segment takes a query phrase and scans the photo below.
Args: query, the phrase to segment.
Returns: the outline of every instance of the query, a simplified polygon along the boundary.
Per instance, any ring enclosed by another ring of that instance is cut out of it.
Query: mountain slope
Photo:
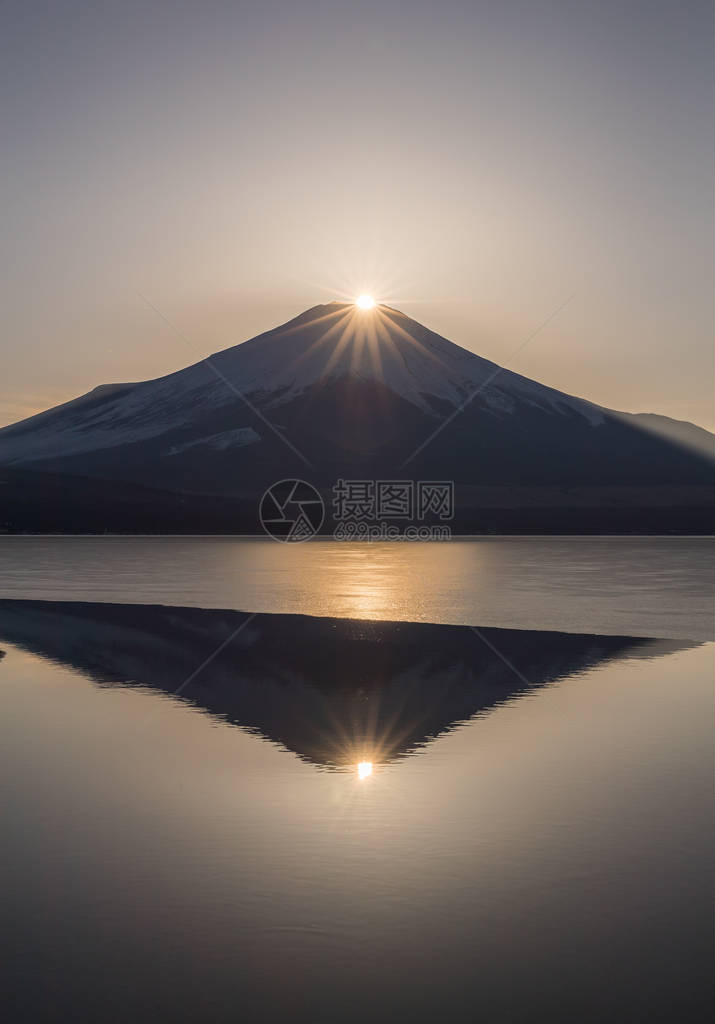
[[[526,379],[446,340],[400,312],[383,306],[365,313],[348,304],[332,303],[312,308],[282,326],[161,379],[106,387],[0,431],[0,465],[200,494],[251,496],[268,483],[295,474],[327,487],[338,477],[451,479],[466,486],[601,486],[712,486],[715,480],[707,433],[660,417],[640,417],[617,413]],[[689,445],[694,433],[699,434],[699,451]]]
[[[715,460],[715,435],[704,429],[688,421],[684,421],[650,413],[622,414],[632,420],[636,426],[674,443],[679,444],[690,450],[699,452]]]
[[[530,381],[445,340],[397,311],[381,307],[378,315],[355,311],[352,305],[333,303],[309,310],[283,326],[210,357],[213,370],[203,362],[156,380],[130,385],[105,385],[82,397],[0,431],[0,457],[4,463],[22,464],[148,440],[200,421],[208,413],[235,406],[240,410],[241,400],[227,382],[264,409],[276,411],[304,395],[317,384],[327,387],[346,380],[377,382],[427,415],[439,415],[446,404],[454,409],[491,378],[496,378],[483,393],[483,403],[496,413],[513,412],[518,401],[558,413],[573,411],[595,424],[604,418],[597,407]]]

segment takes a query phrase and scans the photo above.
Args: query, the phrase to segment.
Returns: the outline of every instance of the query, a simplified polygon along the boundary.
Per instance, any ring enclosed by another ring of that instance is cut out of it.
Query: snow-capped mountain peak
[[[222,408],[237,404],[239,414],[245,412],[240,397],[260,404],[268,414],[297,399],[311,389],[350,379],[377,382],[427,415],[443,414],[445,402],[456,408],[479,392],[479,402],[497,414],[509,414],[519,400],[555,412],[575,410],[594,423],[599,422],[599,408],[524,379],[432,332],[403,313],[383,305],[364,311],[352,304],[334,302],[313,307],[287,323],[246,342],[220,352],[185,369],[154,380],[133,384],[101,386],[87,395],[0,431],[0,461],[12,465],[147,441],[190,426],[192,422]],[[248,429],[247,422],[234,422],[231,430]]]
[[[468,480],[575,479],[627,480],[660,478],[709,479],[707,466],[683,461],[677,450],[644,423],[527,379],[445,339],[399,311],[383,305],[363,310],[353,304],[335,302],[313,307],[283,325],[159,379],[134,384],[110,385],[0,431],[0,464],[177,488],[219,493],[244,486],[237,466],[247,475],[270,475],[297,452],[319,453],[323,466],[343,467],[354,458],[364,467],[398,468],[443,423],[452,424],[428,450],[433,466]],[[674,443],[685,444],[682,428]]]
[[[314,307],[279,328],[211,357],[211,361],[247,395],[271,395],[269,406],[284,404],[317,384],[326,384],[348,378],[378,382],[430,415],[442,410],[444,401],[458,407],[482,388],[483,403],[501,411],[511,411],[515,391],[521,400],[548,404],[557,412],[559,402],[597,422],[598,407],[527,380],[441,337],[399,311],[383,305],[364,311],[352,304],[334,302]]]

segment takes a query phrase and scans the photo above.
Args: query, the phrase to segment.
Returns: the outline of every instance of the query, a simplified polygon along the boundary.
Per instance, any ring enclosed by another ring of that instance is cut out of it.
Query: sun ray
[[[377,333],[376,318],[370,318],[370,322],[366,326],[367,336],[367,349],[369,357],[376,375],[380,382],[385,384],[385,378],[380,349],[380,345]]]
[[[350,367],[352,372],[359,372],[361,369],[362,357],[363,351],[366,345],[366,336],[364,324],[360,323],[355,325],[354,338],[351,355]]]
[[[318,378],[324,381],[346,355],[350,374],[359,376],[368,375],[385,384],[390,373],[390,366],[397,366],[409,373],[407,360],[410,348],[435,364],[444,367],[443,360],[427,348],[400,323],[401,313],[383,305],[363,309],[354,301],[339,305],[313,320],[293,325],[282,332],[282,336],[317,325],[325,329],[290,363],[296,370],[318,352],[325,351],[325,360]],[[409,343],[406,349],[403,341]]]
[[[348,327],[354,315],[353,310],[348,310],[343,315],[340,320],[331,326],[309,345],[307,349],[295,360],[295,366],[299,365],[318,349],[331,342],[333,334]]]
[[[333,310],[310,321],[311,325],[320,324],[327,320],[330,320],[346,314],[342,304],[337,310]],[[283,330],[279,332],[279,336],[284,337],[290,334],[305,328],[306,322],[286,326]]]
[[[355,315],[353,311],[350,317],[341,337],[330,356],[321,374],[321,378],[325,378],[343,353],[347,346],[351,343],[355,328],[354,319]]]
[[[418,349],[424,355],[442,367],[447,369],[447,364],[438,356],[433,352],[428,349],[404,328],[393,319],[387,312],[382,313],[397,333],[408,341]]]
[[[392,356],[393,360],[401,363],[406,372],[408,370],[404,356],[389,333],[383,321],[379,320],[376,325],[378,334],[381,342],[384,346],[387,352]]]

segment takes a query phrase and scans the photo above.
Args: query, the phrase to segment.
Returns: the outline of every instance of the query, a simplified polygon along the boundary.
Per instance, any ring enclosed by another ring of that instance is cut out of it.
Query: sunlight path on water
[[[0,598],[159,604],[296,613],[325,616],[447,623],[469,622],[478,626],[701,639],[715,638],[715,614],[710,597],[715,579],[715,541],[711,538],[667,538],[489,537],[426,543],[340,543],[329,539],[288,546],[268,539],[153,537],[0,537]],[[302,564],[303,568],[278,594],[278,589]]]

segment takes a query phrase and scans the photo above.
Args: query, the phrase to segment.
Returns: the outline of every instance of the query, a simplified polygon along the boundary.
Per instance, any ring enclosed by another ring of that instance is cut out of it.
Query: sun
[[[365,310],[373,308],[376,304],[371,295],[363,294],[358,297],[356,301],[356,305],[361,309]]]

